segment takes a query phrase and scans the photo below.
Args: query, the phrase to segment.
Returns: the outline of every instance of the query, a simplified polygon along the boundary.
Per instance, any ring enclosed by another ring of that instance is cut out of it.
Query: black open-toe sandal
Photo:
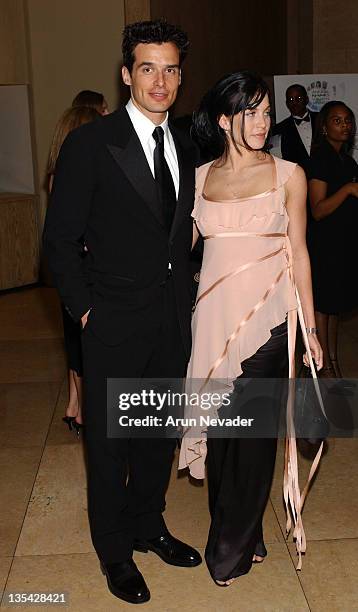
[[[234,577],[227,580],[231,580],[234,581],[229,584],[226,584],[225,581],[219,581],[215,579],[214,580],[215,584],[220,587],[228,587],[232,585],[237,579],[239,577]],[[223,584],[220,583],[223,582]]]
[[[220,587],[227,587],[231,585],[225,583],[225,582],[222,584],[216,580],[214,580],[215,584]]]
[[[258,556],[263,558],[260,560],[253,560],[252,563],[258,564],[262,563],[267,555],[267,550],[265,546],[263,541],[262,540],[257,543],[254,554],[254,556]]]

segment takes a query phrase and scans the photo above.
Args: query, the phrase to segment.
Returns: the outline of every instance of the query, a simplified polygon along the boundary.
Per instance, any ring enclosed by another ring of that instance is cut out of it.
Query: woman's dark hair
[[[348,152],[354,144],[356,132],[356,120],[353,112],[343,101],[336,100],[327,102],[321,109],[316,120],[315,132],[311,148],[312,153],[323,144],[326,140],[324,132],[330,112],[334,107],[343,106],[350,114],[352,121],[352,127],[350,139],[342,147],[343,151]]]
[[[104,103],[104,98],[103,94],[95,91],[87,90],[81,90],[75,97],[72,102],[71,107],[86,107],[95,108],[100,113]]]
[[[187,53],[189,45],[187,34],[178,27],[170,24],[161,19],[154,21],[142,21],[127,25],[123,31],[122,53],[123,59],[123,64],[131,74],[135,59],[134,54],[135,47],[141,43],[148,44],[152,43],[159,44],[170,42],[174,44],[179,49],[179,64],[181,65]]]
[[[213,88],[207,92],[200,104],[198,111],[194,113],[193,137],[207,157],[211,154],[211,158],[226,157],[229,149],[229,141],[224,130],[219,125],[219,119],[223,115],[231,118],[231,124],[230,135],[236,150],[240,153],[239,147],[236,145],[233,132],[233,122],[234,116],[242,111],[256,108],[269,93],[268,85],[260,76],[247,71],[243,71],[227,75],[215,84]],[[244,138],[245,124],[245,115],[243,114],[241,126],[241,136],[246,149],[253,150]],[[262,150],[269,150],[266,142]]]

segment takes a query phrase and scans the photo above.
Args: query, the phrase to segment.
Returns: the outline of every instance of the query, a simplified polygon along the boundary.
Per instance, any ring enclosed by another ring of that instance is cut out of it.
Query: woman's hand
[[[87,320],[91,309],[87,311],[81,318],[82,330],[84,330],[87,324]]]
[[[323,366],[323,352],[319,342],[316,334],[308,334],[308,341],[317,370],[320,370]],[[303,356],[303,362],[305,366],[309,367],[309,362],[308,353],[306,352]]]
[[[351,182],[346,184],[347,189],[349,194],[358,198],[358,183],[354,182]]]

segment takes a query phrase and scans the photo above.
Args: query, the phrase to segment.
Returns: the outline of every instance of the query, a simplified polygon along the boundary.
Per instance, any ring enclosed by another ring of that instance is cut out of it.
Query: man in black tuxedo
[[[299,164],[305,171],[308,174],[310,151],[312,139],[314,132],[317,113],[310,112],[307,107],[309,101],[306,89],[302,85],[296,84],[292,84],[286,91],[286,103],[287,107],[290,112],[290,116],[276,125],[273,130],[273,135],[280,135],[281,139],[281,148],[282,158]]]
[[[187,36],[180,30],[162,21],[133,23],[124,29],[122,78],[132,94],[126,107],[72,132],[62,147],[56,169],[53,191],[46,221],[44,239],[47,255],[62,299],[74,320],[82,320],[85,406],[85,433],[87,453],[89,514],[92,539],[111,593],[133,604],[148,601],[150,594],[143,577],[132,559],[133,550],[154,551],[168,564],[192,567],[202,562],[199,553],[169,534],[162,516],[175,445],[172,439],[108,438],[106,430],[106,378],[184,377],[191,346],[190,327],[191,306],[189,260],[192,237],[192,220],[190,216],[193,205],[195,172],[195,150],[187,134],[176,129],[168,121],[168,110],[175,100],[181,77],[181,65],[188,48]],[[88,249],[85,266],[81,257],[81,238]]]

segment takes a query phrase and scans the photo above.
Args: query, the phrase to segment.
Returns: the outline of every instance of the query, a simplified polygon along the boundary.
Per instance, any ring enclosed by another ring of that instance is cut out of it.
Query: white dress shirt
[[[126,105],[126,109],[142,146],[142,147],[154,178],[154,151],[156,144],[152,135],[155,128],[159,127],[143,114],[133,103],[131,98]],[[168,112],[165,119],[159,126],[163,128],[164,134],[164,155],[173,179],[177,199],[178,198],[179,186],[179,169],[175,145],[174,141],[168,126]]]
[[[295,123],[296,128],[303,143],[307,151],[308,155],[310,155],[311,146],[312,138],[312,128],[311,119],[308,111],[304,116],[304,117],[308,116],[310,121],[302,121],[299,125]],[[303,117],[300,117],[293,116],[294,119],[303,119]]]

